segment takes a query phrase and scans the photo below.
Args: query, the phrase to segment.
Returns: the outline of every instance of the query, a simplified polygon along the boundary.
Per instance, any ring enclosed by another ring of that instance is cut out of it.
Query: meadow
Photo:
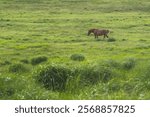
[[[149,0],[71,0],[0,0],[0,99],[38,99],[54,99],[58,100],[63,99],[91,99],[95,100],[104,99],[150,99],[150,4]],[[110,29],[109,38],[104,39],[100,35],[99,39],[95,39],[93,35],[87,36],[87,31],[92,28],[105,29]]]

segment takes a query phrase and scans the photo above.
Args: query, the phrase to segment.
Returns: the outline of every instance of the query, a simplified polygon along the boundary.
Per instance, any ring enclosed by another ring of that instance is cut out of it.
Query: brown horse
[[[108,35],[107,35],[109,32],[109,30],[106,30],[102,29],[104,30],[94,29],[90,29],[88,32],[88,37],[92,32],[94,34],[95,38],[95,39],[99,37],[97,36],[101,36],[104,35],[104,39],[106,36],[108,39]]]

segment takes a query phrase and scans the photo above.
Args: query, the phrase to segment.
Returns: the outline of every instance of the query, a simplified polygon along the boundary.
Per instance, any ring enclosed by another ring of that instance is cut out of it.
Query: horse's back
[[[110,33],[109,32],[109,30],[104,29],[101,29],[97,30],[98,33],[102,35]]]

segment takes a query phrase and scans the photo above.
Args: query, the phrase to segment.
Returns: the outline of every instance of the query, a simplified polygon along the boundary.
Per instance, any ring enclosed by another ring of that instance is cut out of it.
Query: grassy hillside
[[[0,99],[150,99],[150,33],[150,4],[149,0],[71,0],[0,0]],[[100,37],[96,40],[93,35],[87,36],[87,33],[90,28],[110,29],[109,39],[104,39]]]

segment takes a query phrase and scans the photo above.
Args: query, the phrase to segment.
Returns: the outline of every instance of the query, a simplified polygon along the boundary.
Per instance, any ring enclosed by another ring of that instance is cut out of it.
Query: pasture
[[[0,99],[150,99],[150,4],[149,0],[67,0],[0,0]],[[107,29],[111,31],[108,35],[108,39],[101,36],[96,40],[93,35],[87,36],[88,30],[92,28]]]

